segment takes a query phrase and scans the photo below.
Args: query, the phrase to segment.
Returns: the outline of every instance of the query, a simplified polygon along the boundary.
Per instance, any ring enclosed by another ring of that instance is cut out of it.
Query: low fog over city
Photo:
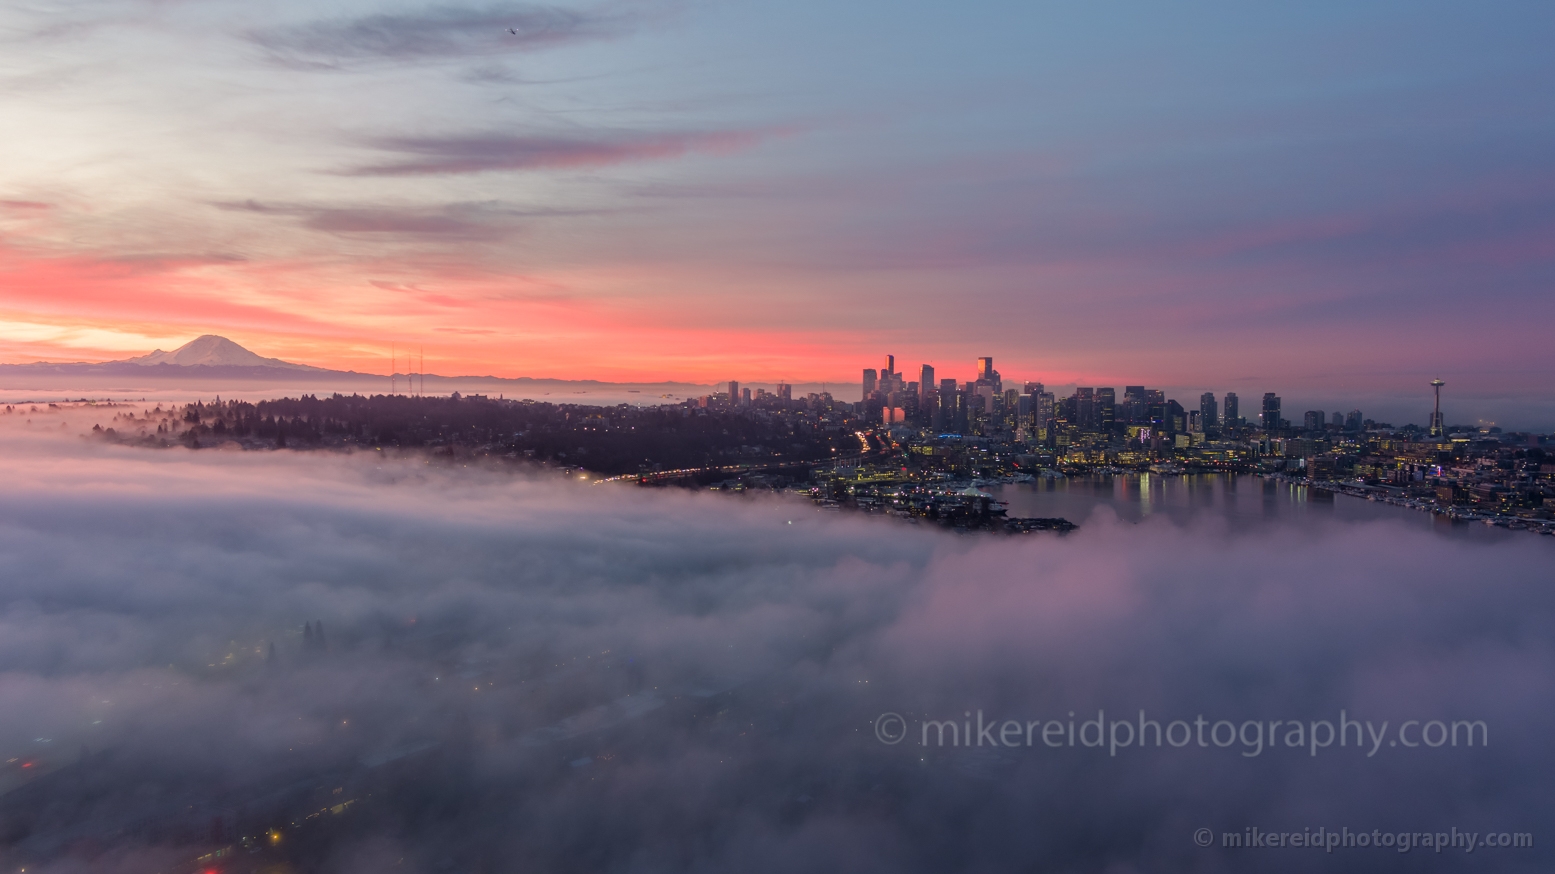
[[[958,533],[876,517],[827,514],[806,500],[595,484],[536,467],[490,468],[408,454],[140,450],[82,438],[91,420],[68,412],[5,421],[0,523],[0,849],[28,872],[236,870],[355,871],[600,871],[1463,870],[1464,847],[1393,849],[1395,832],[1532,833],[1549,818],[1552,633],[1548,539],[1473,540],[1398,520],[1347,523],[1312,511],[1299,524],[1231,527],[1215,514],[1128,522],[1103,506],[1071,533],[1019,537]],[[1388,832],[1388,847],[1220,850],[1224,834],[1319,831]],[[1479,846],[1471,852],[1479,870],[1545,871],[1548,851]],[[1253,508],[1276,497],[1246,479],[1237,498]],[[1198,829],[1212,829],[1215,850],[1194,844]]]

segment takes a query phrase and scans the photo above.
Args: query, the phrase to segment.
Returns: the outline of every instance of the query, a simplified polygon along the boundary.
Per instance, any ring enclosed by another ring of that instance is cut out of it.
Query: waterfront
[[[1178,524],[1211,521],[1237,531],[1276,525],[1395,521],[1401,524],[1488,542],[1501,542],[1527,533],[1449,519],[1433,514],[1252,474],[1207,474],[1167,475],[1140,473],[1052,478],[1042,477],[1031,483],[989,484],[982,489],[1007,505],[1011,516],[1061,517],[1083,526],[1100,508],[1107,508],[1123,521],[1136,523],[1161,516]]]

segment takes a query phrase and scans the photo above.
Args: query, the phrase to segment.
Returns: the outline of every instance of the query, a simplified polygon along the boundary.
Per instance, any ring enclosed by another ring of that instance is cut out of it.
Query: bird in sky
[[[510,34],[517,35],[518,31],[514,28],[509,28],[508,31]]]

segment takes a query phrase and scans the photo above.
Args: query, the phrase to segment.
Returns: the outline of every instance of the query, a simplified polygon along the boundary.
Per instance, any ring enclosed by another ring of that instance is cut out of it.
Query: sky
[[[637,381],[851,382],[886,353],[966,379],[977,355],[994,355],[1007,378],[1104,385],[1144,384],[1340,398],[1425,394],[1435,376],[1465,396],[1547,400],[1555,313],[1554,8],[1538,3],[1093,4],[858,2],[724,3],[630,0],[573,5],[23,0],[0,12],[0,362],[106,360],[175,347],[202,333],[222,334],[266,356],[334,368],[387,373],[390,348],[424,350],[428,372]]]
[[[144,450],[79,439],[116,408],[0,415],[0,793],[0,822],[7,859],[48,874],[165,871],[203,851],[214,819],[224,842],[273,826],[318,871],[345,872],[588,868],[642,871],[986,871],[1235,872],[1548,871],[1554,653],[1548,539],[1512,531],[1493,541],[1441,533],[1410,511],[1368,521],[1312,513],[1233,527],[1214,512],[1127,522],[1104,506],[1067,536],[972,537],[867,515],[824,513],[803,499],[587,485],[531,472],[436,464],[414,455]],[[1195,830],[1238,831],[1533,832],[1533,849],[1205,850],[1191,842]],[[925,747],[922,723],[978,717],[1060,724],[1061,734],[1034,742]],[[1172,720],[1234,724],[1181,746],[1122,743],[1140,711],[1184,739]],[[1432,744],[1435,721],[1484,721],[1488,744]],[[1342,720],[1359,722],[1342,744],[1312,747],[1311,724]],[[888,712],[910,721],[910,736],[885,744],[875,728]],[[1284,498],[1244,478],[1238,497],[1251,509]],[[310,646],[304,622],[322,627],[324,646]]]

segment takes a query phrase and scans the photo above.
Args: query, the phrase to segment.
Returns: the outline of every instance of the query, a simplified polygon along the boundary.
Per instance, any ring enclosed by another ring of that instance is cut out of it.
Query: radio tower
[[[1445,431],[1440,407],[1440,391],[1445,382],[1440,379],[1434,379],[1431,383],[1434,389],[1435,399],[1434,409],[1430,421],[1429,436],[1438,438],[1442,437]]]
[[[397,353],[395,345],[391,343],[391,389],[390,396],[397,394],[397,375],[396,371],[397,365]]]

